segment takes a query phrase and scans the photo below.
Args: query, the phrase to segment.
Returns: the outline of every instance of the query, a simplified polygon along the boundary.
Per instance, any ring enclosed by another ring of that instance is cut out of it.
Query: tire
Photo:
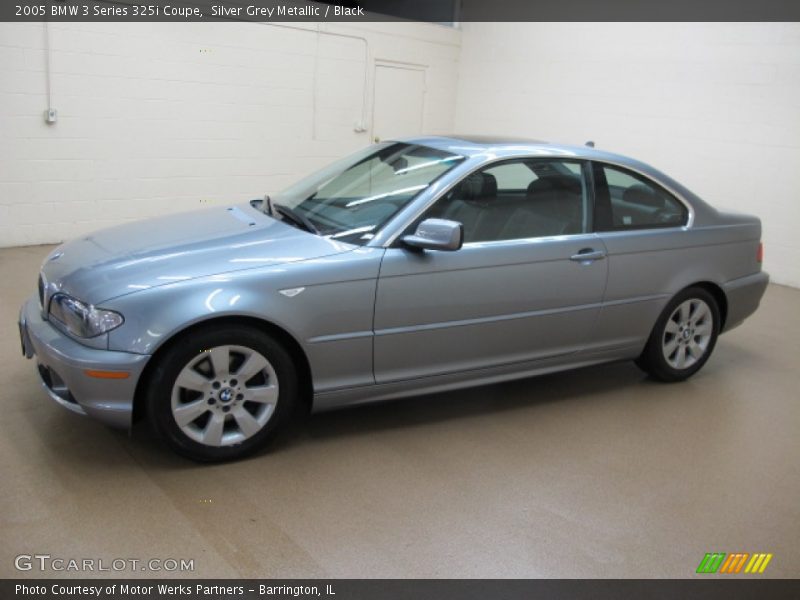
[[[635,361],[637,365],[655,379],[665,382],[673,382],[682,381],[692,376],[703,367],[713,351],[720,329],[720,311],[717,302],[711,293],[701,287],[690,287],[679,292],[667,305],[655,324],[647,343],[640,357]]]
[[[179,337],[160,358],[149,379],[147,399],[147,415],[156,433],[177,453],[199,462],[215,462],[241,458],[257,450],[274,439],[284,429],[298,402],[299,391],[297,372],[289,354],[282,345],[265,333],[243,325],[219,324],[193,330]]]

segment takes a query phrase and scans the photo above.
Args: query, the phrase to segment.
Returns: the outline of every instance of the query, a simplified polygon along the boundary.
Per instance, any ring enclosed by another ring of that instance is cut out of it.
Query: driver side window
[[[435,217],[463,223],[465,243],[509,240],[577,234],[589,231],[590,223],[589,202],[580,162],[567,160],[537,159],[516,159],[490,166],[468,175],[433,206],[425,218]]]

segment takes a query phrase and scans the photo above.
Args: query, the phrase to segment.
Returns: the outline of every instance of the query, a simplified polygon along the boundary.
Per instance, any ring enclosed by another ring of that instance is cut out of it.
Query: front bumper
[[[42,318],[37,297],[32,297],[22,307],[19,319],[20,336],[24,355],[30,359],[35,356],[42,384],[50,397],[60,405],[76,413],[90,416],[114,427],[129,428],[132,420],[134,398],[136,387],[149,356],[137,354],[96,349],[87,347],[68,337]],[[87,375],[86,371],[109,371],[129,374],[125,379],[98,378]]]

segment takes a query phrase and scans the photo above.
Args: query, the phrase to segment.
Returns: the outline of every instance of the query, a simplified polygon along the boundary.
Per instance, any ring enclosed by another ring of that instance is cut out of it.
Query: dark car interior
[[[565,161],[547,161],[535,160],[522,163],[530,170],[531,181],[524,187],[499,187],[496,174],[501,167],[494,167],[469,175],[434,206],[426,217],[449,219],[464,224],[464,243],[569,235],[591,230],[588,202],[584,203],[584,193],[581,174],[567,167]],[[596,212],[595,229],[601,231],[681,226],[686,222],[687,214],[684,206],[665,191],[630,174],[617,171],[613,176],[605,176],[609,168],[598,165],[594,168]]]
[[[584,230],[583,192],[581,178],[560,163],[541,162],[525,164],[531,171],[530,177],[532,181],[523,189],[499,189],[496,175],[489,172],[480,172],[471,174],[438,203],[429,216],[457,221],[464,225],[465,242],[474,242],[576,234]]]
[[[631,173],[595,163],[593,166],[596,213],[595,228],[599,231],[604,231],[672,227],[685,225],[688,217],[688,212],[684,205],[664,190],[654,184],[646,183],[640,178]]]

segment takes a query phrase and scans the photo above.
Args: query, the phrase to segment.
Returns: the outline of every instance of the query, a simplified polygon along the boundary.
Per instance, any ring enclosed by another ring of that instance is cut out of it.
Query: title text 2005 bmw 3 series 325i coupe
[[[298,406],[322,409],[512,379],[610,361],[633,359],[655,379],[673,382],[692,376],[709,359],[719,333],[733,328],[756,310],[769,279],[761,270],[760,221],[754,217],[718,212],[673,179],[638,161],[593,149],[535,142],[466,138],[426,137],[381,143],[364,149],[303,180],[272,198],[118,226],[60,246],[44,261],[37,294],[23,306],[19,323],[24,354],[35,358],[48,395],[63,406],[115,426],[129,427],[135,416],[144,415],[173,450],[197,460],[222,460],[245,455],[275,436]]]

